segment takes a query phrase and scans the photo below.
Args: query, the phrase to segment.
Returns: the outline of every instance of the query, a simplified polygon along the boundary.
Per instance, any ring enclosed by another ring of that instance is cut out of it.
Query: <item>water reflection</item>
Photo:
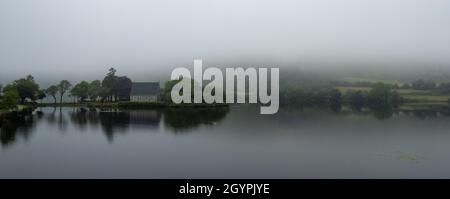
[[[161,123],[175,132],[189,132],[202,125],[211,125],[221,121],[225,117],[230,108],[201,108],[171,109],[143,110],[129,110],[84,108],[58,109],[55,108],[51,111],[47,112],[45,117],[50,124],[57,125],[60,132],[65,132],[69,123],[80,132],[84,132],[87,128],[99,126],[108,140],[112,141],[116,134],[122,134],[130,132],[130,128],[137,129],[141,129],[150,131],[159,129]]]
[[[124,133],[128,132],[128,130],[130,123],[130,114],[127,112],[123,112],[112,110],[103,110],[97,114],[100,122],[100,124],[105,135],[109,141],[112,141],[115,135],[120,133]]]
[[[439,106],[411,107],[407,109],[403,109],[397,106],[385,105],[387,106],[369,107],[359,107],[355,106],[343,107],[339,106],[324,108],[314,108],[315,110],[319,110],[335,114],[336,115],[359,115],[363,116],[365,115],[369,115],[379,120],[383,120],[391,118],[391,117],[400,115],[409,116],[420,119],[431,119],[439,117],[450,117],[450,107],[441,105]],[[297,111],[302,112],[303,110],[302,108],[298,109],[294,109],[290,108],[289,111]]]
[[[374,117],[378,119],[385,119],[390,118],[393,114],[393,107],[388,105],[384,105],[386,106],[374,107],[373,107],[370,109],[373,114]]]
[[[24,139],[25,141],[29,139],[33,130],[35,123],[35,119],[33,115],[18,115],[12,114],[5,117],[0,124],[1,128],[0,133],[0,142],[2,147],[7,147],[13,144],[20,138]],[[42,114],[38,114],[37,119],[42,118]]]
[[[342,105],[340,104],[332,104],[330,107],[331,111],[336,114],[340,113],[342,109]]]
[[[440,116],[450,116],[448,112],[435,111],[423,110],[409,110],[407,111],[403,111],[402,113],[406,115],[411,115],[415,117],[423,120],[426,119],[431,119],[436,118]]]
[[[175,109],[167,109],[163,111],[164,118],[164,122],[165,126],[174,129],[175,132],[184,132],[199,126],[200,125],[212,125],[224,119],[229,111],[229,107],[225,107],[221,108],[216,108],[212,109],[206,108],[197,108]]]
[[[229,107],[221,108],[198,108],[142,110],[94,109],[96,108],[45,108],[37,110],[31,115],[23,115],[5,119],[0,122],[1,129],[0,134],[1,147],[9,147],[21,138],[28,140],[32,133],[35,132],[36,124],[42,120],[47,122],[47,124],[54,127],[61,133],[79,132],[81,133],[89,131],[93,128],[99,129],[111,143],[117,135],[131,133],[136,131],[143,132],[162,132],[161,128],[170,129],[165,132],[184,133],[195,132],[196,128],[218,124],[225,119],[230,111]],[[350,115],[361,117],[369,116],[381,120],[385,120],[394,116],[409,117],[417,118],[421,120],[450,116],[448,107],[442,107],[430,109],[411,109],[401,110],[396,107],[392,107],[388,106],[369,109],[358,107],[350,107],[332,106],[324,112],[330,116],[336,118],[343,118]],[[321,112],[316,109],[306,111],[305,109],[294,109],[281,109],[280,113],[288,113],[285,119],[287,121],[295,122],[295,115],[302,114],[306,117],[312,117],[314,112]],[[235,111],[243,115],[243,118],[256,117],[252,111],[236,109]],[[267,123],[274,122],[276,117],[269,117]]]

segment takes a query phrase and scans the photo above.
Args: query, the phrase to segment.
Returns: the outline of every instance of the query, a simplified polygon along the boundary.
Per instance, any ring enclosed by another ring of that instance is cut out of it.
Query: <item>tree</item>
[[[104,78],[102,82],[102,86],[108,90],[109,96],[108,95],[109,100],[112,100],[113,91],[114,87],[116,84],[117,76],[115,75],[116,71],[114,68],[110,68],[108,73],[107,74]]]
[[[102,87],[104,87],[103,91],[108,91],[109,95],[105,98],[110,100],[110,101],[114,100],[129,99],[132,83],[131,79],[125,76],[119,76],[121,77],[116,76],[116,71],[114,68],[110,68],[109,71],[104,78],[102,82]]]
[[[3,109],[15,109],[16,107],[17,102],[20,98],[19,94],[18,94],[17,90],[13,89],[4,89],[2,99],[0,103],[0,108]]]
[[[37,96],[36,96],[39,101],[40,99],[42,103],[42,98],[43,100],[46,96],[45,90],[40,90],[37,92]]]
[[[130,97],[130,95],[132,87],[132,80],[125,76],[122,76],[117,78],[113,88],[112,90],[115,97],[116,97],[120,100],[128,100]]]
[[[39,86],[35,81],[33,76],[29,75],[27,77],[16,80],[11,84],[7,85],[5,88],[8,90],[16,90],[18,95],[20,99],[20,103],[24,103],[26,99],[29,99],[33,101],[37,99],[37,95],[39,90]]]
[[[166,82],[163,89],[161,93],[160,93],[162,101],[163,101],[167,103],[172,103],[171,94],[172,88],[184,78],[180,77],[179,79],[171,80]],[[192,100],[191,98],[192,101],[194,97],[194,90],[193,88],[198,85],[192,78],[191,80],[191,96]],[[180,94],[183,94],[183,90],[181,90]]]
[[[45,91],[47,95],[52,96],[54,100],[54,103],[55,105],[57,101],[56,96],[58,92],[59,88],[57,87],[59,86],[53,85],[49,87],[45,90]]]
[[[96,101],[100,94],[102,87],[101,82],[98,80],[94,80],[89,84],[88,91],[88,95],[91,101]]]
[[[62,80],[58,85],[58,91],[60,95],[60,104],[62,104],[62,100],[65,93],[70,89],[71,85],[71,83],[67,80]]]
[[[182,80],[180,79],[176,80],[171,80],[166,82],[163,89],[162,88],[161,96],[161,100],[167,103],[172,102],[171,99],[171,91],[174,85],[175,85]]]
[[[100,99],[102,103],[109,97],[109,89],[105,87],[102,86],[99,91],[99,97],[102,99]]]
[[[371,89],[368,94],[368,96],[367,101],[370,106],[389,105],[392,105],[392,98],[393,94],[392,91],[391,86],[388,85],[383,83],[376,83]]]
[[[73,96],[77,97],[79,101],[84,102],[87,97],[88,99],[89,93],[89,83],[85,82],[87,81],[83,81],[77,84],[71,89],[70,94],[72,96]]]

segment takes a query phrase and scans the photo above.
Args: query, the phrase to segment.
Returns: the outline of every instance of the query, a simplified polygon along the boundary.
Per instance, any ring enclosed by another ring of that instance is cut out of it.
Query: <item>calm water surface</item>
[[[179,110],[146,110],[124,111],[70,108],[42,108],[16,125],[3,126],[1,131],[0,178],[450,178],[450,117],[441,113],[429,111],[385,112],[378,113],[366,112],[355,112],[345,109],[338,111],[311,109],[300,110],[294,109],[282,110],[276,115],[259,115],[257,108],[243,106],[211,110],[201,109]]]

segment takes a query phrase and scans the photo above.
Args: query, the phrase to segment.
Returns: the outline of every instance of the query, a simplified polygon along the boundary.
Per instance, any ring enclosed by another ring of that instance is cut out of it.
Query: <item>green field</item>
[[[375,83],[379,82],[387,84],[398,84],[398,85],[402,84],[402,83],[396,80],[377,79],[364,78],[354,77],[353,77],[345,77],[347,78],[343,78],[340,80],[345,81],[350,83],[359,82],[366,82]]]
[[[408,101],[421,102],[434,102],[443,103],[443,102],[447,103],[450,96],[448,95],[440,95],[432,93],[428,91],[421,90],[407,89],[396,89],[397,92],[404,98]],[[371,87],[335,87],[344,94],[348,92],[349,91],[369,91]]]
[[[408,94],[400,94],[404,99],[420,102],[448,102],[448,100],[450,97],[450,96],[444,95],[426,95]]]

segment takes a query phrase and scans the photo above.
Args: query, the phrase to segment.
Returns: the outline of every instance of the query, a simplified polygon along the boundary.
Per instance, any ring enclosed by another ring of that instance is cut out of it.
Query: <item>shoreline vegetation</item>
[[[97,108],[103,108],[126,109],[142,109],[165,108],[207,108],[222,107],[226,107],[230,105],[226,104],[208,104],[204,103],[198,104],[172,104],[160,102],[103,102],[105,103],[97,102],[69,102],[61,104],[57,103],[38,103],[37,106],[40,107],[74,107]]]
[[[12,110],[10,110],[0,109],[0,127],[8,126],[23,118],[32,114],[35,109],[35,107],[26,105],[18,105],[16,109]]]
[[[132,80],[126,76],[117,76],[115,68],[110,68],[102,80],[82,81],[74,85],[67,80],[62,80],[56,84],[43,89],[39,85],[31,75],[16,80],[4,86],[0,86],[0,119],[12,114],[28,113],[37,107],[51,106],[70,107],[101,108],[130,109],[177,108],[210,108],[230,106],[226,103],[206,104],[208,103],[176,104],[172,103],[170,95],[172,88],[179,80],[172,80],[167,82],[161,87],[156,101],[135,102],[131,100]],[[318,87],[304,87],[300,85],[287,86],[280,88],[279,98],[280,108],[287,107],[325,107],[336,109],[342,106],[347,106],[357,110],[366,108],[373,109],[382,109],[389,107],[413,109],[413,108],[428,109],[448,109],[450,101],[450,82],[438,84],[432,81],[418,80],[402,84],[398,81],[381,81],[357,78],[330,81],[329,84]],[[54,102],[42,102],[48,97]]]

